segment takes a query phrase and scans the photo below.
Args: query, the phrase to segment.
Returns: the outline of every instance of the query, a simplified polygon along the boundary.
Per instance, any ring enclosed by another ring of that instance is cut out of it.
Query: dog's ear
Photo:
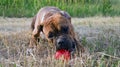
[[[46,19],[43,23],[44,23],[43,26],[45,26],[45,27],[49,25],[53,25],[54,19],[53,15],[52,17],[51,15],[50,17]]]
[[[51,16],[45,20],[44,23],[43,28],[46,27],[44,28],[48,27],[50,28],[55,32],[53,33],[57,32],[58,30],[57,29],[57,25],[55,23],[55,17],[53,16]],[[56,34],[54,34],[54,35],[55,35]]]
[[[71,24],[71,16],[69,15],[70,14],[64,11],[60,11],[62,15],[70,21]]]

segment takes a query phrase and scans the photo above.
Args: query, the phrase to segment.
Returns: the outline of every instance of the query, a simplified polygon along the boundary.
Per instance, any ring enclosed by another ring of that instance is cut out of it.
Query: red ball
[[[62,49],[60,50],[58,50],[55,54],[55,58],[58,59],[63,58],[63,60],[69,60],[70,58],[70,52],[66,50]]]

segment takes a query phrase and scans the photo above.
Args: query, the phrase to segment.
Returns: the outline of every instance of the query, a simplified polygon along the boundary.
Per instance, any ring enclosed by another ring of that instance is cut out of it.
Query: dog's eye
[[[62,27],[61,26],[61,31],[62,33],[66,33],[67,34],[68,33],[68,29],[70,29],[66,26]]]
[[[54,36],[55,35],[51,32],[49,32],[48,37],[49,38],[53,38]]]

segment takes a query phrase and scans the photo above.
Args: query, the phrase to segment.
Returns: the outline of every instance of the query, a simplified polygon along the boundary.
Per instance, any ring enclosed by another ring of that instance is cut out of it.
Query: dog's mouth
[[[60,36],[54,39],[53,42],[55,46],[56,51],[55,54],[55,58],[58,59],[62,56],[63,56],[65,60],[67,57],[67,59],[71,57],[72,55],[73,53],[74,55],[75,50],[75,46],[76,42],[75,44],[74,41],[70,36],[66,35],[67,36],[64,35]]]
[[[56,44],[56,48],[55,57],[57,59],[59,59],[63,57],[63,60],[68,60],[74,55],[75,51],[75,44],[72,42],[67,42],[67,43],[59,45],[60,44]]]
[[[56,51],[55,55],[55,59],[60,59],[65,60],[69,60],[71,56],[71,53],[67,50],[63,49],[59,49],[61,50]]]
[[[57,49],[55,55],[55,59],[61,59],[62,57],[62,60],[66,60],[67,61],[71,59],[73,57],[74,57],[75,52],[75,48],[72,47],[71,49],[68,49],[64,47],[62,48]]]
[[[55,55],[55,59],[61,59],[62,58],[64,60],[68,60],[74,55],[75,51],[75,49],[74,48],[68,49],[67,49],[63,47],[64,48],[58,49],[57,48]]]

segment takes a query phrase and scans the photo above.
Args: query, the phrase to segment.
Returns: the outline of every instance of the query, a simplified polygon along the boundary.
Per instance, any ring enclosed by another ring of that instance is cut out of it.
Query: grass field
[[[120,10],[119,8],[120,4],[120,0],[53,0],[55,1],[51,0],[0,0],[0,16],[9,17],[31,17],[35,15],[39,9],[45,6],[54,6],[58,7],[63,10],[68,11],[66,12],[70,13],[71,16],[78,17],[84,17],[88,16],[86,17],[95,16],[120,16]]]
[[[47,42],[41,41],[42,44],[39,46],[41,46],[40,50],[37,51],[35,55],[31,56],[27,56],[26,54],[26,50],[29,43],[29,40],[31,35],[30,24],[32,19],[30,18],[4,18],[0,17],[0,67],[66,67],[69,65],[71,65],[73,67],[120,67],[120,17],[96,17],[76,18],[72,18],[72,22],[74,26],[75,31],[77,34],[80,41],[85,48],[86,49],[85,53],[82,54],[82,56],[74,58],[67,63],[57,60],[55,60],[53,56],[55,51],[54,50],[53,48],[49,47]]]

